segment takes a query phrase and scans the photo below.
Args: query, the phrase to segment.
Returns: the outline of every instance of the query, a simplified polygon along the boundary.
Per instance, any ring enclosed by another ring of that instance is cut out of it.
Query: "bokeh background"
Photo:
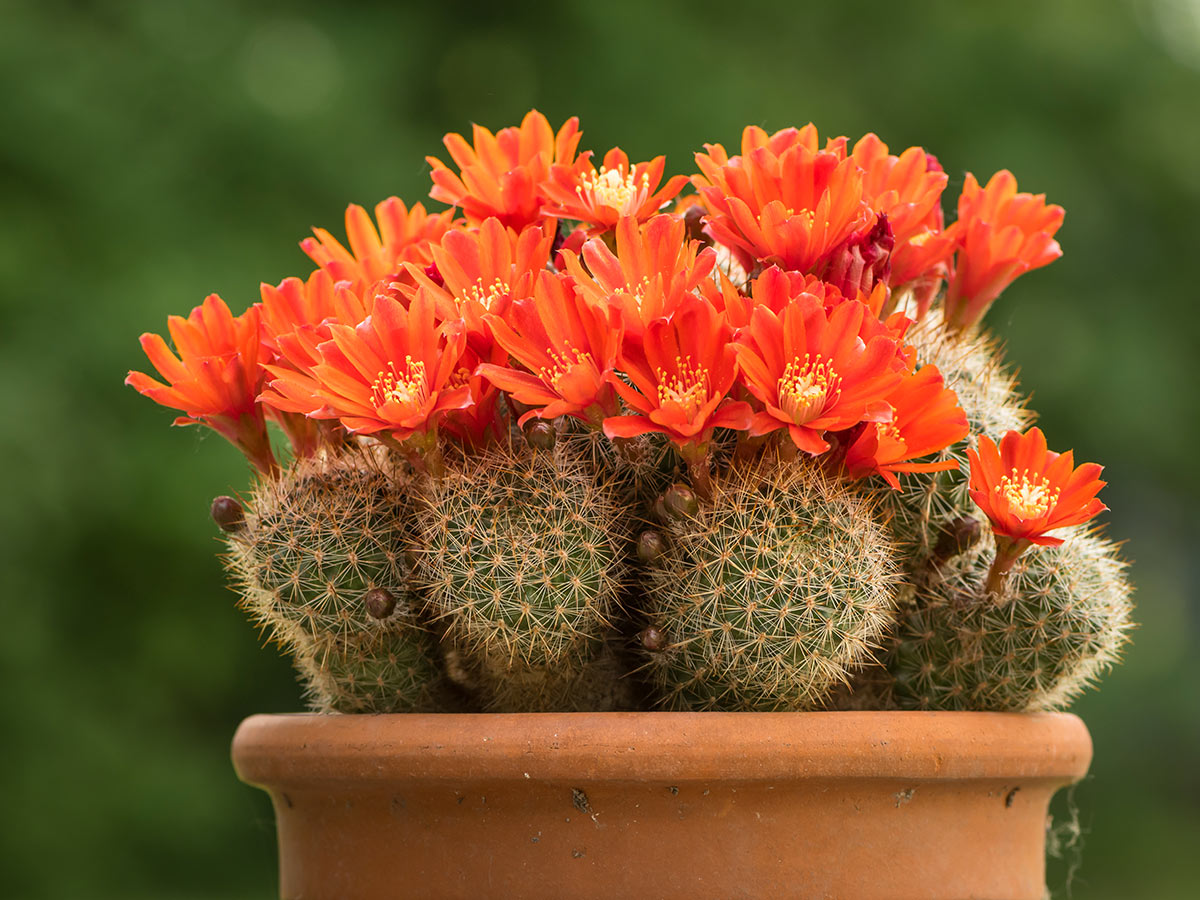
[[[16,898],[270,898],[276,889],[273,819],[266,796],[235,781],[227,745],[239,720],[252,712],[298,710],[301,700],[287,663],[261,644],[223,585],[208,500],[248,484],[242,458],[217,437],[168,426],[172,415],[121,385],[128,368],[146,368],[135,338],[218,291],[238,311],[256,299],[258,283],[310,271],[295,243],[315,224],[340,233],[346,203],[423,199],[429,186],[425,154],[439,154],[444,132],[513,124],[535,106],[555,123],[581,115],[585,148],[624,147],[635,160],[666,152],[669,171],[691,172],[691,153],[708,140],[734,146],[745,123],[773,129],[814,120],[824,135],[876,132],[896,150],[918,143],[936,153],[951,176],[950,204],[968,169],[984,179],[1002,166],[1067,209],[1062,260],[1019,281],[995,306],[989,322],[1006,340],[1054,445],[1107,465],[1110,534],[1129,543],[1141,625],[1123,666],[1076,706],[1096,739],[1092,776],[1073,793],[1083,849],[1051,864],[1050,885],[1058,897],[1200,897],[1200,682],[1197,678],[1200,400],[1200,296],[1200,1],[1062,0],[989,4],[672,0],[428,6],[183,0],[118,0],[102,3],[0,1],[0,473],[2,736],[0,740],[0,895]]]

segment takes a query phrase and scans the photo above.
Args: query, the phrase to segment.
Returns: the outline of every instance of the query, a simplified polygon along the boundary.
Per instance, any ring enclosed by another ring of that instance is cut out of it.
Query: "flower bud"
[[[949,560],[967,551],[981,538],[983,531],[980,521],[970,516],[964,516],[952,520],[941,532],[934,550],[934,558],[940,561]]]
[[[213,499],[211,506],[210,513],[214,521],[223,531],[231,533],[242,530],[245,526],[244,512],[242,507],[236,499],[230,496],[222,495]]]
[[[658,628],[654,626],[649,626],[641,631],[638,635],[638,640],[641,646],[646,650],[652,652],[660,652],[667,648],[669,643],[666,634]]]
[[[385,619],[393,613],[396,607],[396,598],[388,591],[381,588],[372,588],[366,592],[363,599],[368,613],[371,617],[380,620]]]
[[[695,492],[685,484],[675,484],[666,491],[662,497],[664,508],[667,516],[674,519],[694,518],[699,512],[699,501]]]
[[[853,234],[831,253],[827,269],[821,279],[838,288],[845,297],[854,298],[859,291],[868,296],[878,282],[886,283],[891,271],[890,257],[895,243],[894,235],[885,213],[879,213],[873,226],[865,232]]]
[[[662,534],[653,530],[642,531],[637,540],[637,554],[639,559],[643,564],[652,565],[666,552],[666,542]]]
[[[526,440],[530,447],[536,450],[547,451],[553,450],[556,442],[556,430],[552,422],[535,418],[526,423],[523,429]]]

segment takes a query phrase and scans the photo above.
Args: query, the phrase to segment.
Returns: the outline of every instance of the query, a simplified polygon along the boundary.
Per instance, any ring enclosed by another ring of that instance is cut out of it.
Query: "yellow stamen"
[[[508,294],[509,287],[501,278],[496,278],[490,285],[485,287],[481,278],[470,288],[468,298],[483,306],[487,310],[492,310],[495,303]]]
[[[424,362],[413,360],[411,356],[405,356],[404,375],[398,373],[395,363],[389,362],[387,368],[381,371],[372,385],[372,399],[377,409],[388,403],[419,407],[427,401],[429,393],[426,378],[426,367]]]
[[[560,354],[549,349],[548,354],[553,362],[553,366],[540,368],[537,374],[543,381],[557,391],[560,379],[576,366],[584,365],[596,370],[595,362],[591,354],[565,344]]]
[[[649,192],[649,181],[648,174],[644,173],[638,179],[632,171],[626,174],[619,168],[610,170],[602,165],[598,172],[584,174],[576,191],[582,200],[587,201],[589,195],[593,206],[608,206],[624,214],[630,214],[636,212],[645,194]]]
[[[797,357],[787,366],[783,375],[778,382],[779,407],[790,416],[795,424],[802,425],[820,415],[826,407],[828,399],[839,392],[840,378],[829,365],[819,355],[814,359],[807,354],[803,358]]]
[[[709,372],[705,368],[693,365],[690,355],[686,357],[676,357],[676,365],[677,375],[671,375],[661,369],[657,370],[659,406],[669,402],[680,404],[687,419],[692,421],[709,399],[711,393]]]
[[[994,491],[1002,496],[1008,503],[1009,511],[1022,520],[1030,520],[1044,517],[1056,506],[1061,492],[1050,487],[1050,482],[1043,476],[1024,470],[1019,472],[1014,466],[1009,475],[1002,476],[999,484],[994,487]]]

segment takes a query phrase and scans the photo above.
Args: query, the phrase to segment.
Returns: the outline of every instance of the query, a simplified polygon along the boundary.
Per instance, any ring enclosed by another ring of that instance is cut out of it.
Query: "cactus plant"
[[[433,157],[433,198],[458,208],[433,215],[395,200],[347,211],[348,249],[324,229],[302,244],[318,271],[262,289],[262,302],[236,317],[216,295],[169,325],[176,351],[155,334],[141,343],[165,382],[131,371],[129,385],[236,444],[260,474],[245,502],[218,497],[211,514],[226,534],[228,566],[249,616],[294,657],[314,709],[349,712],[468,708],[488,710],[917,708],[1038,709],[1062,706],[1115,659],[1130,630],[1130,588],[1112,544],[1082,526],[1101,510],[1099,468],[1050,451],[982,318],[1013,278],[1056,259],[1063,212],[1000,171],[983,186],[968,173],[951,226],[940,208],[949,178],[921,147],[894,156],[876,136],[821,142],[814,127],[743,131],[740,155],[708,143],[691,178],[663,179],[663,158],[635,165],[615,147],[596,170],[573,118],[556,132],[534,111],[516,128],[446,138],[459,174]],[[267,422],[281,426],[295,460],[282,471]]]

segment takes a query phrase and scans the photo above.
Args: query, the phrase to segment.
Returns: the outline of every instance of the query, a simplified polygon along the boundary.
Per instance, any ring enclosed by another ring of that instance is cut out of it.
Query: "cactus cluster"
[[[170,326],[175,352],[156,334],[141,343],[165,382],[131,371],[128,384],[235,443],[260,473],[245,498],[218,497],[211,512],[227,538],[226,564],[248,616],[293,658],[313,709],[339,712],[480,711],[912,709],[1040,710],[1062,708],[1116,660],[1131,628],[1130,587],[1116,547],[1089,523],[1101,510],[1099,467],[1050,450],[982,318],[1009,281],[1056,258],[1062,211],[1000,171],[983,186],[968,172],[953,224],[945,224],[941,195],[950,179],[921,147],[894,156],[876,136],[819,142],[815,127],[744,131],[739,155],[707,144],[693,176],[663,179],[664,159],[634,164],[616,147],[595,167],[572,118],[556,132],[533,112],[517,127],[446,138],[457,171],[433,157],[433,198],[452,207],[434,214],[396,199],[346,212],[347,247],[322,228],[301,244],[317,269],[261,288],[262,300],[236,317],[216,294]],[[268,421],[288,438],[292,462],[281,467]]]

